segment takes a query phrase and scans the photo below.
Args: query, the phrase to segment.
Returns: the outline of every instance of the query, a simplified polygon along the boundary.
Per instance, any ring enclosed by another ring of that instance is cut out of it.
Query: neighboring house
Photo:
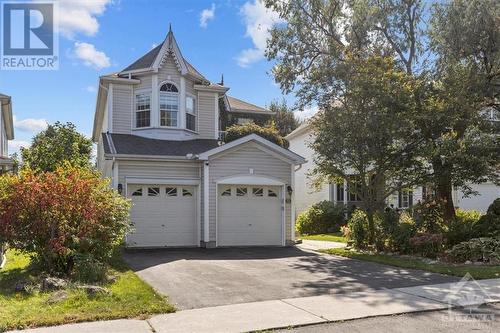
[[[12,159],[8,155],[8,140],[14,140],[14,132],[12,110],[12,106],[11,97],[0,93],[0,174],[12,169],[14,163]]]
[[[349,189],[343,184],[324,184],[318,189],[313,188],[308,175],[314,168],[314,152],[308,145],[313,139],[312,132],[309,123],[306,122],[286,137],[290,144],[289,149],[298,154],[304,157],[307,161],[301,168],[295,172],[295,197],[296,215],[305,210],[313,204],[323,200],[326,200],[341,204],[345,204],[349,206],[355,205],[359,205],[359,199],[354,193],[350,193]],[[485,213],[490,204],[497,198],[500,197],[500,187],[490,183],[470,185],[480,195],[467,197],[459,189],[453,192],[455,207],[469,210],[474,209]],[[387,200],[387,205],[392,205],[396,208],[408,208],[430,195],[432,191],[429,187],[417,187],[410,191],[401,191],[390,196]]]
[[[225,95],[229,88],[209,81],[183,57],[173,34],[170,30],[165,41],[119,73],[100,77],[92,139],[97,143],[97,166],[104,176],[111,178],[113,187],[132,200],[131,219],[135,230],[128,235],[126,240],[128,247],[200,246],[204,247],[273,245],[280,246],[291,244],[294,236],[293,182],[295,166],[304,163],[304,158],[256,135],[250,135],[226,144],[219,142],[220,120],[220,100],[232,100]]]
[[[240,125],[253,122],[259,125],[263,125],[270,120],[275,113],[271,111],[233,97],[226,95],[222,104],[221,112],[226,118],[221,125],[221,127],[224,131],[226,127],[236,124]]]

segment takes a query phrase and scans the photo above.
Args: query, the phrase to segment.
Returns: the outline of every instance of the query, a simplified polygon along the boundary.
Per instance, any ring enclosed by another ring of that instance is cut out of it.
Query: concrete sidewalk
[[[155,316],[146,321],[126,320],[86,323],[22,331],[28,333],[48,333],[54,332],[77,333],[154,332],[158,333],[169,332],[247,332],[345,320],[349,320],[369,317],[425,311],[446,309],[450,306],[464,306],[464,300],[473,300],[474,304],[500,302],[500,279],[477,281],[462,281],[458,283],[433,285],[342,294],[337,294],[228,305],[181,311],[175,313]]]
[[[344,248],[346,245],[346,243],[337,242],[329,241],[306,240],[302,240],[302,243],[297,244],[296,246],[302,249],[309,250],[318,250],[334,248]]]

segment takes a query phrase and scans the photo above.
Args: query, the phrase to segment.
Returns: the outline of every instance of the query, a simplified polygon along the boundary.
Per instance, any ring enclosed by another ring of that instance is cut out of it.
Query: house
[[[12,110],[12,106],[11,97],[0,93],[0,174],[5,172],[11,170],[14,164],[13,160],[8,156],[8,140],[14,140],[14,132]]]
[[[293,243],[294,217],[294,197],[293,184],[295,167],[305,162],[302,157],[256,135],[250,135],[225,144],[219,142],[220,120],[220,105],[226,101],[235,113],[246,107],[259,108],[242,101],[238,103],[226,94],[229,88],[220,83],[210,82],[184,58],[171,30],[163,42],[120,72],[100,77],[92,138],[97,144],[97,165],[103,176],[111,178],[112,186],[132,200],[131,219],[134,229],[127,237],[126,242],[129,247],[165,247],[198,246],[202,247],[284,245]]]
[[[306,122],[286,137],[290,144],[289,149],[298,154],[304,157],[307,161],[301,168],[295,172],[295,192],[297,193],[295,202],[296,214],[298,214],[317,202],[325,200],[350,206],[355,205],[359,206],[359,199],[355,193],[351,193],[347,185],[341,184],[322,184],[320,188],[313,188],[308,175],[314,167],[314,152],[308,145],[313,139],[313,135],[309,123]],[[485,183],[481,184],[472,184],[471,187],[480,194],[476,196],[467,197],[459,190],[454,190],[453,195],[455,207],[470,210],[474,209],[485,213],[490,204],[497,198],[500,197],[500,187],[492,183]],[[424,186],[420,186],[410,190],[401,191],[390,196],[387,200],[387,205],[392,205],[397,208],[410,208],[413,204],[422,200],[430,194],[431,188]]]
[[[227,127],[236,124],[240,125],[252,122],[259,125],[263,125],[270,120],[275,113],[271,111],[266,109],[230,96],[226,95],[223,100],[222,107],[222,113],[227,114],[226,121],[220,126],[223,130]]]

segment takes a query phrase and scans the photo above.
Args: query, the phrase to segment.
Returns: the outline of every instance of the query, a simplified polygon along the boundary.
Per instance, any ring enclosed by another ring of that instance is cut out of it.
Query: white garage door
[[[131,220],[134,229],[127,237],[127,246],[133,247],[197,246],[197,239],[196,188],[193,186],[159,185],[128,185],[128,193],[132,201],[131,216]]]
[[[273,186],[219,185],[218,192],[218,220],[217,229],[218,237],[217,242],[218,246],[251,246],[282,245],[282,233],[283,235],[281,188],[278,186]]]

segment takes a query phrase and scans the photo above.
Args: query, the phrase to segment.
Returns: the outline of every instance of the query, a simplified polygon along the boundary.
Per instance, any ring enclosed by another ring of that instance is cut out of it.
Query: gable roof
[[[285,137],[285,139],[290,140],[300,135],[301,134],[306,132],[310,130],[310,122],[306,120],[306,121],[293,131]]]
[[[249,142],[254,142],[267,148],[274,152],[279,154],[283,156],[294,164],[297,165],[305,163],[306,161],[303,157],[270,141],[265,139],[260,136],[256,134],[250,134],[230,142],[218,147],[212,149],[200,154],[199,158],[206,161],[210,157],[230,149]]]
[[[13,124],[12,105],[11,97],[0,93],[0,98],[1,112],[0,117],[4,117],[3,118],[6,130],[6,135],[8,140],[13,140],[14,138],[14,128]]]
[[[234,97],[226,95],[226,97],[225,102],[227,107],[230,112],[252,113],[267,114],[274,114],[274,112],[247,102],[244,101]]]
[[[143,70],[158,70],[167,55],[171,54],[174,58],[178,66],[180,71],[183,75],[188,74],[200,81],[206,83],[210,83],[198,70],[183,57],[172,30],[169,31],[164,41],[131,64],[119,73],[120,75]]]
[[[213,139],[198,139],[182,141],[152,139],[128,134],[102,133],[104,153],[108,155],[118,155],[157,156],[184,157],[188,154],[196,155],[215,148],[219,146],[218,141]]]

